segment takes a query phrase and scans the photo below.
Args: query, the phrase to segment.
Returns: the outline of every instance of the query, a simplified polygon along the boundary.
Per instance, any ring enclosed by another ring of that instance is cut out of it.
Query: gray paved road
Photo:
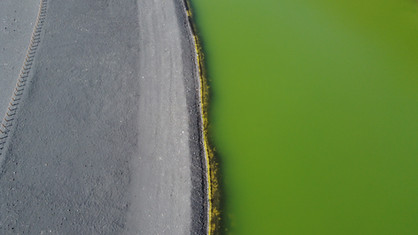
[[[21,233],[38,234],[44,232],[64,234],[173,234],[206,233],[206,211],[204,162],[200,134],[198,88],[193,41],[189,33],[182,0],[134,0],[115,1],[82,0],[48,0],[46,19],[42,29],[41,40],[30,73],[30,78],[13,125],[13,131],[8,140],[0,175],[0,233]]]

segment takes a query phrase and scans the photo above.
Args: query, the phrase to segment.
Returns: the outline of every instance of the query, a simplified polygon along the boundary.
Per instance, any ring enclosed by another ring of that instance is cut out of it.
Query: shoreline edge
[[[199,98],[201,117],[201,132],[206,163],[206,173],[208,212],[208,234],[221,234],[220,229],[221,222],[220,201],[219,168],[219,163],[215,155],[215,151],[209,140],[209,125],[208,114],[210,93],[210,88],[208,81],[205,65],[204,55],[201,41],[199,39],[197,27],[193,19],[193,15],[190,0],[183,0],[185,9],[187,16],[190,31],[193,41],[196,59],[196,63],[199,79],[200,90],[199,93]]]

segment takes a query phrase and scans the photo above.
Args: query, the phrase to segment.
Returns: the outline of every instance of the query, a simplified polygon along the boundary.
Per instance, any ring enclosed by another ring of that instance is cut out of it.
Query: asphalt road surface
[[[207,207],[204,151],[202,146],[198,75],[194,43],[188,23],[183,0],[43,0],[44,8],[42,19],[35,31],[36,37],[25,61],[25,55],[40,5],[38,1],[7,1],[6,7],[0,10],[0,19],[11,20],[11,12],[18,8],[21,13],[16,12],[16,18],[20,25],[15,41],[6,31],[0,30],[0,49],[4,48],[0,56],[1,68],[8,68],[6,73],[0,72],[0,112],[5,112],[16,81],[23,82],[12,118],[9,123],[5,147],[2,151],[0,178],[0,234],[18,233],[27,234],[205,234],[207,230]],[[23,64],[26,72],[19,76],[19,70]],[[9,69],[4,63],[13,63],[13,69]],[[31,2],[27,6],[21,2]]]

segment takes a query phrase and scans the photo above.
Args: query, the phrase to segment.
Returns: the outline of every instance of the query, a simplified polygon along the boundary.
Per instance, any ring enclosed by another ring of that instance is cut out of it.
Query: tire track
[[[41,35],[42,29],[46,16],[47,4],[47,0],[41,0],[40,2],[38,14],[36,19],[34,28],[24,62],[22,67],[15,87],[12,95],[11,100],[8,106],[4,117],[1,121],[0,126],[0,166],[2,165],[4,158],[4,153],[7,148],[7,141],[9,136],[11,136],[14,124],[20,103],[22,102],[22,98],[29,79],[30,79],[29,74],[31,70],[36,52],[41,40]]]

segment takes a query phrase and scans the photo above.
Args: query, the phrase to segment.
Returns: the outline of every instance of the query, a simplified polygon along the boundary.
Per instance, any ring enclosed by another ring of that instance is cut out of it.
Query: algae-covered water
[[[212,140],[220,160],[223,189],[223,230],[231,234],[418,234],[418,2],[411,0],[314,0],[192,0],[194,16],[203,45],[211,88],[210,124]]]

